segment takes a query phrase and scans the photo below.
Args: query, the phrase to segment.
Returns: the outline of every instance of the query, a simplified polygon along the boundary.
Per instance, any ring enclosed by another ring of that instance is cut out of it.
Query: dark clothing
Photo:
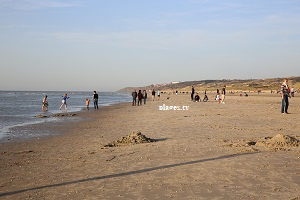
[[[143,95],[140,91],[138,94],[138,99],[143,99]]]
[[[282,84],[281,89],[282,94],[285,95],[289,95],[289,88],[287,84]]]
[[[94,108],[97,109],[98,109],[98,94],[96,93],[94,93],[93,96]]]
[[[224,86],[222,89],[222,94],[225,95],[226,93],[226,88]]]
[[[290,94],[288,93],[290,93],[289,88],[287,84],[283,83],[281,87],[282,97],[283,95],[282,100],[281,113],[288,113],[289,99],[288,99]]]
[[[137,98],[133,99],[133,101],[132,106],[136,106],[136,99]]]
[[[200,100],[200,96],[198,95],[196,95],[194,99],[196,100],[194,101],[199,101]]]
[[[208,100],[208,98],[206,94],[205,95],[205,96],[203,100],[203,102],[207,102]]]
[[[132,95],[133,98],[137,98],[137,92],[133,92]]]
[[[132,105],[135,106],[136,106],[136,104],[137,92],[135,91],[133,92],[132,93],[133,101]]]
[[[154,97],[155,95],[155,91],[153,89],[152,94]]]
[[[93,99],[98,99],[98,94],[96,92],[93,96]]]
[[[146,91],[142,92],[145,94],[143,94],[144,104],[146,104],[147,94],[147,92]]]
[[[195,92],[194,87],[192,87],[191,98],[192,101],[194,98],[194,94]]]
[[[289,103],[288,95],[284,95],[282,100],[281,113],[288,113],[288,109]]]
[[[138,106],[143,104],[142,103],[143,96],[142,92],[139,92],[138,95]]]

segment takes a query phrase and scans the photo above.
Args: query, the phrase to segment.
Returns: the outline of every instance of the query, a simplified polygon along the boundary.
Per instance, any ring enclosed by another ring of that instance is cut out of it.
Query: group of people
[[[96,91],[93,92],[93,97],[92,97],[94,104],[94,109],[99,109],[98,104],[99,95],[98,95]],[[86,102],[87,110],[89,110],[89,105],[90,101],[87,97]]]
[[[200,99],[199,93],[196,93],[196,94],[193,99],[193,101],[197,102],[201,102],[201,97]],[[207,102],[208,100],[208,95],[207,97],[206,92],[204,95],[203,102]]]
[[[285,78],[281,86],[281,94],[282,98],[281,113],[286,114],[288,114],[289,100],[289,98],[294,97],[294,89],[291,90],[288,85],[288,79]],[[135,89],[132,93],[133,103],[132,101],[132,106],[136,106],[137,99],[138,101],[137,105],[142,107],[142,100],[145,105],[146,103],[147,95],[147,91],[145,90],[139,90],[137,93]],[[225,104],[226,86],[225,84],[222,89],[220,95],[219,89],[217,89],[217,94],[215,98],[215,100],[219,103]],[[63,106],[67,112],[68,107],[67,106],[67,101],[70,97],[66,94],[65,93],[62,97],[62,103],[58,110],[61,110]],[[201,101],[200,97],[198,93],[197,92],[195,96],[195,90],[193,86],[192,85],[191,96],[191,100],[197,102]],[[98,101],[99,97],[96,91],[95,92],[94,90],[92,99],[94,103],[94,109],[99,109],[98,105]],[[48,105],[49,105],[47,100],[48,96],[46,95],[45,95],[42,102],[42,111],[47,111],[48,109]],[[203,102],[207,102],[208,101],[208,97],[205,89],[204,99],[203,97]],[[88,111],[89,109],[90,101],[87,97],[86,100],[86,107]],[[152,91],[152,102],[153,100],[154,102],[156,93],[154,89]],[[158,101],[160,98],[161,94],[160,90],[157,90]],[[177,90],[176,93],[177,95]]]
[[[225,100],[226,90],[226,85],[224,85],[221,91],[221,96],[218,88],[217,90],[216,101],[219,103],[225,104]]]
[[[142,105],[142,101],[143,101],[145,105],[146,104],[147,96],[147,91],[145,90],[139,90],[138,93],[135,89],[132,93],[132,97],[133,101],[132,102],[132,106],[136,106],[136,102],[138,101],[137,105],[140,106]],[[153,89],[151,93],[152,95],[152,101],[156,100],[155,99],[156,93],[156,91]],[[159,89],[157,90],[157,98],[158,96],[157,100],[160,100],[161,93]]]
[[[67,99],[71,98],[67,95],[69,94],[64,94],[62,97],[62,103],[60,107],[59,108],[60,111],[62,108],[63,107],[65,107],[66,112],[68,108],[67,105]],[[92,97],[94,104],[94,109],[99,109],[98,104],[98,102],[99,96],[96,91],[93,92],[93,97]],[[48,111],[48,108],[49,104],[47,99],[48,97],[49,96],[45,95],[42,102],[42,111]],[[86,105],[88,111],[89,109],[90,100],[87,97],[86,100]]]
[[[143,100],[145,105],[146,104],[147,94],[146,90],[143,90],[143,93],[140,89],[138,93],[137,93],[135,89],[132,93],[133,103],[132,101],[132,106],[136,106],[136,101],[138,98],[138,106],[142,106],[142,102]]]
[[[225,104],[226,87],[226,85],[224,85],[221,91],[221,96],[218,88],[217,90],[217,94],[215,98],[215,100],[219,103]],[[195,91],[195,90],[193,86],[192,85],[191,96],[191,101],[200,102],[198,101],[202,102],[201,101],[199,94],[200,93],[196,93],[196,94],[194,97]],[[208,97],[206,93],[206,89],[205,91],[203,101],[203,102],[207,102],[208,101]]]
[[[289,98],[294,97],[295,92],[294,88],[290,89],[288,85],[288,79],[286,78],[282,80],[284,81],[283,82],[281,86],[281,91],[280,89],[282,99],[281,106],[281,113],[284,114],[289,114],[288,110],[289,104]],[[216,94],[215,100],[219,103],[225,104],[226,86],[227,85],[224,85],[221,91],[221,96],[218,88],[217,91],[217,96]],[[201,101],[201,100],[198,93],[194,96],[195,92],[195,90],[193,86],[192,85],[191,96],[191,100],[194,101]],[[205,90],[205,96],[203,100],[204,101],[208,101],[208,99]],[[247,92],[246,94],[245,92],[245,96],[248,96]]]
[[[152,91],[152,102],[153,100],[154,102],[155,98],[156,93],[154,89]],[[157,91],[157,95],[158,99],[157,100],[160,100],[161,93],[159,89]]]

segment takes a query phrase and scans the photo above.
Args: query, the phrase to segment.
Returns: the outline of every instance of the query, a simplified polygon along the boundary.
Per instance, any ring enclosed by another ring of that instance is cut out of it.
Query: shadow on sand
[[[175,167],[188,165],[206,162],[212,161],[237,157],[245,155],[247,155],[256,154],[260,152],[252,152],[250,153],[238,154],[219,156],[219,157],[203,159],[199,160],[185,162],[174,164],[166,165],[155,167],[138,170],[108,175],[100,176],[72,181],[65,182],[54,184],[41,186],[30,188],[19,190],[2,193],[0,193],[0,197],[2,197],[10,195],[31,191],[42,189],[57,187],[70,185],[73,184],[99,180],[108,179],[119,177],[126,176],[154,171],[164,169],[173,168]]]

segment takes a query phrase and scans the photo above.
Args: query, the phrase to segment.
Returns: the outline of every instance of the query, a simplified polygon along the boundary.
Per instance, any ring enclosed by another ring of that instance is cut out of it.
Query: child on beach
[[[62,107],[65,106],[65,110],[67,111],[67,99],[69,98],[67,94],[63,94],[65,95],[61,97],[63,97],[61,106],[60,106],[59,110],[61,110]]]
[[[89,108],[90,100],[87,98],[86,97],[86,102],[87,110],[89,110]]]
[[[45,95],[44,99],[43,97],[42,106],[42,111],[47,111],[48,110],[48,106],[47,95]]]

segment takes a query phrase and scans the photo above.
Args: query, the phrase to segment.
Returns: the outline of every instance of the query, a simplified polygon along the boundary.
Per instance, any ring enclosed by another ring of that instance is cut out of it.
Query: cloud
[[[28,11],[50,8],[60,8],[73,7],[82,6],[83,4],[83,2],[82,1],[74,0],[65,1],[59,0],[0,0],[0,8],[4,8],[8,10]]]

